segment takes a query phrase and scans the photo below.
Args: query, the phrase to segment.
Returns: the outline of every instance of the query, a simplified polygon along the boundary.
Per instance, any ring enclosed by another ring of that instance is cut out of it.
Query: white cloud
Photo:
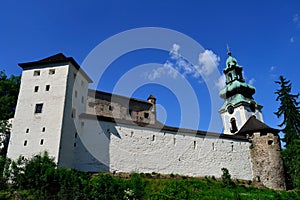
[[[295,42],[295,38],[293,37],[290,38],[290,43],[294,43]]]
[[[248,83],[248,84],[252,85],[257,81],[253,78],[251,78]]]
[[[169,75],[170,77],[175,79],[177,76],[178,72],[173,68],[173,64],[171,62],[167,61],[163,66],[152,70],[148,75],[147,73],[147,78],[152,81],[153,81],[163,76],[164,75]]]
[[[225,87],[225,84],[226,78],[224,74],[222,74],[219,78],[215,84],[219,90],[220,90]]]
[[[178,59],[180,56],[179,52],[180,46],[181,45],[179,45],[175,43],[174,43],[171,50],[170,49],[169,55],[170,55],[172,59]]]
[[[208,76],[214,72],[217,68],[219,64],[220,59],[214,52],[210,50],[206,50],[199,54],[199,56],[198,61],[199,61],[198,65],[193,64],[191,63],[185,58],[181,55],[179,51],[181,47],[180,46],[180,45],[174,43],[169,53],[169,57],[163,66],[153,70],[147,75],[148,79],[153,81],[154,80],[161,77],[161,76],[166,75],[170,76],[172,78],[176,78],[178,74],[179,73],[180,73],[185,76],[191,76],[195,78],[199,78],[201,76]]]
[[[271,66],[269,71],[271,72],[275,70],[277,68],[275,66]]]
[[[201,74],[202,75],[207,76],[211,74],[216,68],[217,70],[218,64],[219,66],[220,57],[215,54],[214,53],[213,51],[209,50],[205,50],[205,51],[199,54],[199,63],[200,67],[197,72]]]
[[[300,18],[298,13],[293,15],[293,19],[292,19],[294,23],[295,23],[297,28],[300,28]]]
[[[297,23],[299,20],[299,15],[298,14],[294,14],[293,18],[293,22]]]

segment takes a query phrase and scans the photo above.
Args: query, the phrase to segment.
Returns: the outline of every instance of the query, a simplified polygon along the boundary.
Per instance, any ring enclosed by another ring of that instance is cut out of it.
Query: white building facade
[[[20,90],[9,143],[7,157],[14,159],[21,157],[29,158],[44,151],[48,152],[50,156],[54,157],[58,166],[72,168],[83,171],[96,172],[102,171],[121,172],[140,172],[149,173],[153,172],[165,174],[178,174],[190,176],[210,176],[221,177],[221,168],[227,168],[233,178],[251,180],[255,178],[250,150],[251,142],[244,134],[221,134],[192,130],[182,129],[166,126],[156,121],[155,97],[151,95],[146,101],[138,100],[88,89],[88,84],[92,81],[72,57],[66,57],[61,53],[42,60],[34,62],[19,64],[23,69]]]

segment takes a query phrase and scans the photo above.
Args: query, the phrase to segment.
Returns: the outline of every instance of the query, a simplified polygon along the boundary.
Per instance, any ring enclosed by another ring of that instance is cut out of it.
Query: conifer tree
[[[287,174],[287,182],[288,186],[300,189],[300,156],[299,152],[300,148],[300,111],[299,102],[297,101],[299,94],[296,95],[291,93],[292,87],[291,82],[282,76],[280,76],[278,81],[275,82],[280,85],[280,89],[279,89],[274,93],[277,94],[276,102],[277,101],[281,102],[277,112],[274,113],[278,118],[283,117],[283,122],[278,126],[284,127],[282,131],[284,134],[283,140],[285,149],[283,149],[282,154],[283,159],[285,166]]]

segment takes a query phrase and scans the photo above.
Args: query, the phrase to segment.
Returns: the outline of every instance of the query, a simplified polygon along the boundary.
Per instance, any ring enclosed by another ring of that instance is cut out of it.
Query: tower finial
[[[228,44],[227,45],[227,52],[228,56],[231,56],[230,48]]]

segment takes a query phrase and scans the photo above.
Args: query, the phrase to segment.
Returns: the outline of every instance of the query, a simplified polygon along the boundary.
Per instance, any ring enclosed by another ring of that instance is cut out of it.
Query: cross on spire
[[[227,43],[227,52],[228,56],[231,56],[231,53],[229,45]]]

